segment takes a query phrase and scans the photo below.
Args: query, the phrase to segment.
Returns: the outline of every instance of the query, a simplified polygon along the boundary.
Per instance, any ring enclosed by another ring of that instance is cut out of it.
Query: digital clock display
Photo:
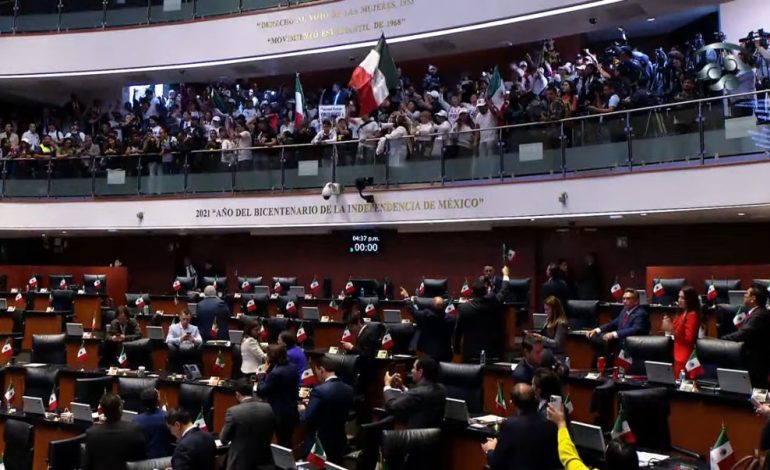
[[[348,249],[349,253],[356,254],[376,254],[380,252],[381,243],[379,234],[375,232],[356,232],[351,234],[350,239],[350,244]]]

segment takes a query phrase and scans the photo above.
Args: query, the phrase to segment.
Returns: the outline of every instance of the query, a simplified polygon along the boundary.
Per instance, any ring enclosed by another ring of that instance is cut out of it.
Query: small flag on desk
[[[350,342],[353,336],[350,330],[346,327],[343,332],[341,340],[343,342]]]
[[[143,309],[145,305],[145,304],[143,296],[140,296],[140,297],[136,299],[135,304],[138,309]]]
[[[382,349],[388,350],[392,348],[394,345],[394,341],[391,335],[390,331],[386,331],[386,332],[382,339],[381,343]]]
[[[15,390],[12,382],[10,382],[8,387],[4,395],[4,399],[5,399],[7,404],[10,406],[15,396]]]
[[[621,285],[619,282],[615,282],[611,287],[610,292],[613,297],[617,300],[621,299],[623,295],[623,290]]]
[[[716,299],[718,295],[717,290],[714,283],[712,282],[709,286],[706,297],[708,301],[712,301]]]
[[[93,286],[96,290],[100,290],[102,286],[101,280],[97,279],[93,282]]]
[[[269,338],[269,333],[267,329],[263,324],[260,329],[259,334],[260,339],[262,342],[266,342]]]
[[[182,285],[180,281],[179,280],[175,280],[172,284],[172,288],[173,288],[175,292],[177,292],[181,291],[182,287]]]
[[[128,365],[128,359],[125,350],[125,348],[123,347],[120,354],[117,359],[120,367],[127,367]]]
[[[15,297],[15,301],[18,302],[22,300],[23,298],[23,296],[21,292],[19,292]]]
[[[251,299],[247,302],[246,307],[247,311],[249,312],[253,312],[257,310],[257,306],[255,301],[252,299]]]
[[[208,432],[208,428],[207,426],[201,409],[194,422],[193,425],[198,427],[200,429],[205,432]]]
[[[318,469],[325,469],[325,463],[327,459],[326,454],[320,441],[317,435],[315,437],[314,443],[308,456],[307,457],[307,461],[314,465]]]
[[[241,285],[241,290],[244,292],[250,292],[252,287],[250,283],[248,281],[244,281]]]
[[[495,402],[496,409],[498,413],[503,414],[507,411],[507,407],[504,396],[502,384],[499,381],[497,384],[497,391],[496,395]]]
[[[316,377],[313,372],[310,366],[307,366],[305,370],[303,370],[301,380],[301,385],[305,387],[309,387],[316,384]]]
[[[67,288],[67,284],[65,279],[63,277],[60,281],[59,286],[60,289],[65,289]]]
[[[302,343],[308,339],[308,336],[304,328],[304,326],[300,325],[297,331],[296,336],[297,342],[301,344]]]
[[[710,461],[712,470],[730,470],[736,462],[736,457],[728,438],[726,428],[723,424],[723,426],[717,440],[710,452]]]
[[[224,371],[226,366],[224,358],[222,354],[221,350],[220,350],[217,355],[214,364],[213,368],[213,372],[216,374]]]
[[[467,298],[471,296],[473,292],[467,280],[465,280],[463,284],[460,292],[461,296]]]
[[[274,293],[279,294],[283,291],[283,287],[281,283],[279,281],[275,281],[274,288],[273,287]]]
[[[424,282],[421,282],[418,288],[418,292],[419,296],[423,296],[425,293],[425,287]]]
[[[346,283],[345,288],[345,293],[348,295],[352,295],[355,291],[355,286],[351,279]]]
[[[210,330],[210,336],[214,339],[218,338],[219,333],[219,329],[218,324],[216,319],[213,320],[212,326]]]
[[[30,287],[30,288],[34,289],[37,288],[38,282],[36,277],[33,277],[29,279],[28,283]]]
[[[456,314],[456,308],[454,304],[455,303],[449,303],[447,307],[445,309],[445,314],[452,316]]]
[[[95,332],[96,330],[96,317],[94,316],[92,317],[91,328],[91,332]]]
[[[332,299],[329,304],[328,308],[329,308],[330,313],[338,313],[339,311],[339,307],[336,301],[337,300]]]
[[[55,387],[54,387],[49,398],[48,407],[48,411],[50,412],[54,412],[56,411],[58,407],[58,403],[56,395]]]
[[[84,344],[84,341],[81,341],[81,345],[77,353],[77,361],[81,363],[85,363],[87,360],[87,351]]]
[[[619,353],[615,361],[615,366],[623,369],[627,371],[632,367],[633,360],[628,352],[626,348],[622,348]]]
[[[370,303],[368,304],[367,304],[365,308],[365,312],[366,316],[371,317],[376,313],[376,309],[374,305],[375,304]]]
[[[297,307],[295,302],[290,300],[286,304],[286,310],[287,314],[292,315],[296,314],[297,310]]]
[[[315,277],[314,277],[311,283],[310,284],[310,291],[312,296],[315,297],[319,297],[321,294],[321,286],[320,284]]]
[[[619,439],[631,444],[635,444],[636,439],[629,425],[625,416],[622,406],[619,411],[618,416],[616,420],[613,428],[611,432],[612,439]]]
[[[733,317],[733,322],[737,329],[740,329],[747,318],[747,313],[742,311],[739,307],[739,309],[734,318]]]
[[[685,368],[688,378],[692,380],[696,380],[696,379],[704,374],[703,368],[698,358],[695,350],[693,350],[690,357],[686,363]]]
[[[665,293],[665,289],[661,282],[659,280],[653,287],[653,294],[655,298],[659,298],[662,297]]]
[[[97,407],[97,414],[99,418],[103,417],[104,415],[103,409],[101,404],[101,400],[100,398],[100,402]]]
[[[168,398],[164,397],[163,403],[161,408],[164,413],[168,411],[168,404],[167,399]]]
[[[11,338],[7,338],[5,342],[0,351],[4,355],[8,357],[9,357],[13,356],[13,349],[12,345]]]

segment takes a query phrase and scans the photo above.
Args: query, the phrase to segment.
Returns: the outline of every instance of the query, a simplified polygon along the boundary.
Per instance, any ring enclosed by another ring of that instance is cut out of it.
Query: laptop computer
[[[401,314],[400,310],[390,309],[384,309],[383,312],[383,317],[384,323],[401,323]]]
[[[292,295],[297,297],[298,298],[304,298],[305,294],[305,290],[304,286],[290,286],[289,291],[289,295]]]
[[[76,337],[82,337],[84,332],[82,323],[66,323],[66,335]]]
[[[470,423],[470,418],[465,400],[446,398],[444,418],[447,421],[451,421],[465,423]]]
[[[748,395],[752,395],[752,384],[751,384],[748,371],[717,368],[717,375],[720,391]]]
[[[161,341],[165,340],[165,336],[163,332],[163,328],[160,326],[147,326],[147,330],[148,338],[152,340],[161,340]]]
[[[133,422],[134,418],[138,415],[138,413],[133,411],[127,410],[123,410],[121,418],[121,421],[128,422]]]
[[[23,411],[24,413],[44,415],[45,414],[45,410],[42,399],[38,397],[23,396]]]
[[[304,320],[319,321],[320,317],[319,310],[317,307],[302,307],[302,316]]]
[[[741,290],[728,290],[728,301],[730,305],[744,305],[744,297],[745,291]]]
[[[270,294],[268,286],[253,286],[253,294],[264,295],[268,295]]]
[[[603,453],[605,450],[605,445],[604,436],[601,427],[574,421],[570,423],[570,433],[576,447],[597,451]]]
[[[639,299],[639,304],[643,305],[647,305],[648,304],[648,300],[646,290],[642,289],[638,289],[637,292]]]
[[[651,361],[645,361],[645,367],[647,378],[647,382],[652,383],[656,383],[668,385],[674,385],[676,384],[673,372],[673,366],[671,363],[667,363]]]
[[[233,344],[240,344],[242,340],[243,335],[243,331],[241,330],[229,330],[229,339],[232,345]]]
[[[541,313],[533,313],[532,318],[533,330],[538,331],[542,330],[546,324],[547,320],[547,314]]]
[[[305,468],[309,468],[308,464],[299,463],[295,462],[292,450],[275,444],[271,444],[271,452],[273,457],[275,468],[282,470],[293,470]]]
[[[93,415],[90,406],[86,404],[74,402],[70,402],[70,409],[73,415],[73,419],[83,421],[93,422]]]

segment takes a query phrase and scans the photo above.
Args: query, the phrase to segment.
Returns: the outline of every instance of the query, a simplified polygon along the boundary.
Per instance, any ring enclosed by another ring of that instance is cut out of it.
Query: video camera
[[[756,31],[750,31],[746,37],[739,40],[740,42],[745,43],[745,46],[752,54],[756,52],[756,42],[758,42],[760,46],[765,49],[769,49],[770,39],[770,32],[765,32],[764,28],[762,28]]]

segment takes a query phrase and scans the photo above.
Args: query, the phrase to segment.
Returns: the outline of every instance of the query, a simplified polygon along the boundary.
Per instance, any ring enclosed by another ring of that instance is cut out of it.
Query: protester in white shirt
[[[47,132],[43,135],[49,136],[54,143],[58,145],[63,141],[64,135],[61,131],[57,130],[55,123],[49,123]]]
[[[416,144],[415,153],[420,156],[426,158],[430,158],[432,153],[432,143],[435,136],[431,135],[435,132],[435,127],[430,111],[422,111],[419,118],[420,122],[416,125],[415,134],[415,142]]]
[[[22,134],[22,140],[28,143],[31,150],[35,150],[39,147],[40,143],[40,138],[36,130],[36,125],[30,122],[28,130]]]
[[[337,137],[335,128],[332,127],[332,123],[327,119],[325,119],[322,124],[322,128],[311,141],[312,144],[319,144],[336,141]]]
[[[384,155],[386,148],[386,142],[389,146],[388,157],[388,165],[392,167],[401,166],[405,163],[411,146],[409,130],[410,126],[407,116],[403,114],[397,114],[395,118],[394,128],[386,135],[380,138],[376,151],[376,155]]]
[[[231,139],[228,132],[225,128],[220,128],[219,133],[221,144],[221,162],[223,171],[228,171],[229,167],[235,162],[235,157],[233,149],[235,148],[235,144]]]
[[[435,122],[434,131],[436,135],[434,139],[432,152],[431,155],[433,158],[437,158],[441,157],[444,147],[449,144],[449,134],[452,128],[447,118],[447,113],[444,109],[435,114]]]
[[[469,158],[473,156],[473,150],[475,141],[474,132],[474,124],[469,115],[468,111],[463,109],[460,114],[457,121],[452,129],[452,135],[454,142],[457,147],[457,156],[461,158]]]
[[[479,136],[479,156],[490,156],[495,154],[497,146],[499,130],[494,129],[498,124],[496,116],[490,111],[486,102],[484,99],[477,99],[477,108],[478,112],[474,119],[475,127],[480,129]]]
[[[235,147],[239,149],[237,154],[238,170],[249,170],[253,169],[252,152],[252,137],[250,133],[240,121],[235,124],[235,134],[234,139]]]

